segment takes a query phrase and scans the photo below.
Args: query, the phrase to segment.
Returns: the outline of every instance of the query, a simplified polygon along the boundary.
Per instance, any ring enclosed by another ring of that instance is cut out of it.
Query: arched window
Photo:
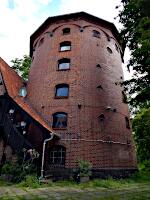
[[[60,44],[60,51],[70,51],[71,49],[71,42],[69,41],[65,41],[61,43]]]
[[[58,98],[64,98],[68,97],[69,93],[69,85],[67,84],[58,84],[60,85],[56,85],[56,90],[55,97]]]
[[[61,112],[56,112],[58,113],[54,113],[53,116],[53,126],[51,127],[59,129],[67,128],[67,113]]]
[[[125,117],[126,128],[130,129],[130,125],[128,117]]]
[[[93,37],[101,38],[100,37],[100,32],[96,30],[93,30]]]
[[[64,59],[60,59],[58,62],[58,68],[59,70],[63,70],[70,69],[70,59],[66,58],[62,58]]]
[[[62,31],[64,36],[65,35],[70,34],[70,28],[64,28]]]
[[[58,146],[54,146],[50,148],[49,153],[49,164],[52,165],[56,165],[54,164],[59,165],[65,165],[66,152],[66,148],[60,145],[56,145]]]

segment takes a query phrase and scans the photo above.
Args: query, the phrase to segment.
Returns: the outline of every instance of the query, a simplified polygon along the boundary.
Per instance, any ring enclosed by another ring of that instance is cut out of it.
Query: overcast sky
[[[121,0],[0,0],[0,55],[4,60],[10,64],[10,61],[15,58],[20,58],[24,55],[29,53],[29,42],[30,36],[49,16],[53,16],[63,14],[80,11],[84,11],[114,23],[119,29],[118,22],[113,19],[118,15],[118,10],[115,9],[116,6],[119,5]]]

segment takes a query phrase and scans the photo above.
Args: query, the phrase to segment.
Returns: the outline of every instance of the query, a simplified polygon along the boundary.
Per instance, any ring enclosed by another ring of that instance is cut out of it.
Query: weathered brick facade
[[[68,19],[61,18],[50,21],[49,25],[42,25],[31,37],[31,55],[33,50],[33,59],[29,76],[27,99],[41,116],[52,126],[53,120],[52,115],[57,112],[64,112],[68,114],[67,127],[68,128],[53,130],[61,135],[61,140],[49,144],[49,146],[59,144],[66,147],[66,155],[65,168],[71,169],[76,167],[77,159],[82,159],[90,161],[94,170],[107,169],[136,169],[136,159],[132,136],[131,123],[129,128],[126,123],[125,117],[129,120],[129,113],[127,104],[123,102],[122,87],[117,83],[122,81],[123,77],[121,52],[121,48],[117,40],[115,31],[113,32],[111,23],[93,17],[89,18],[83,17],[81,12],[81,16],[76,18],[68,15]],[[68,98],[55,99],[55,86],[64,83],[69,85],[69,94]],[[58,70],[58,60],[63,58],[70,58],[70,70]],[[60,43],[66,41],[71,41],[71,50],[60,52]],[[70,34],[62,34],[63,28],[70,28]],[[93,37],[93,30],[100,32],[100,37]]]

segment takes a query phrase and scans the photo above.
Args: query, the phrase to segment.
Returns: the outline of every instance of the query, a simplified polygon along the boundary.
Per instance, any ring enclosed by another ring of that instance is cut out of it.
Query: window
[[[105,117],[103,113],[99,116],[99,120],[101,121],[104,121]]]
[[[108,47],[107,46],[107,51],[111,54],[112,54],[112,50]]]
[[[70,34],[70,28],[64,28],[62,31],[64,36],[65,35]]]
[[[79,30],[80,30],[81,33],[82,31],[83,33],[84,29],[82,26]]]
[[[58,69],[61,70],[65,70],[70,69],[70,59],[66,58],[62,58],[64,59],[60,59],[58,62]]]
[[[130,125],[128,117],[125,117],[126,128],[130,129]]]
[[[60,51],[67,51],[71,50],[71,42],[67,41],[60,43]]]
[[[56,90],[55,97],[58,98],[63,98],[68,97],[69,93],[69,86],[66,84],[60,84],[56,86]]]
[[[103,91],[103,87],[100,85],[96,87],[98,88],[96,89],[102,89]]]
[[[100,37],[100,32],[99,32],[95,30],[93,30],[93,37],[101,38]]]
[[[26,97],[27,93],[26,86],[25,88],[24,86],[20,88],[19,92],[19,96],[24,97]]]
[[[99,64],[96,65],[97,68],[101,68],[101,65]]]
[[[67,113],[59,112],[55,113],[53,115],[53,126],[51,127],[59,129],[63,129],[67,128]]]
[[[56,146],[52,146],[54,147],[50,148],[49,155],[49,162],[50,164],[63,165],[65,164],[66,150],[66,148],[62,146],[58,145]]]

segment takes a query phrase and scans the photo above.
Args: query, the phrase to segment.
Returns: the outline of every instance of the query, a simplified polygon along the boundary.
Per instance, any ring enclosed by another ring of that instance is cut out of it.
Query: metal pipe
[[[51,133],[51,137],[44,140],[43,145],[42,159],[41,171],[41,175],[39,179],[40,179],[40,180],[44,178],[44,167],[45,153],[45,147],[47,142],[53,139],[54,135],[54,133]]]

